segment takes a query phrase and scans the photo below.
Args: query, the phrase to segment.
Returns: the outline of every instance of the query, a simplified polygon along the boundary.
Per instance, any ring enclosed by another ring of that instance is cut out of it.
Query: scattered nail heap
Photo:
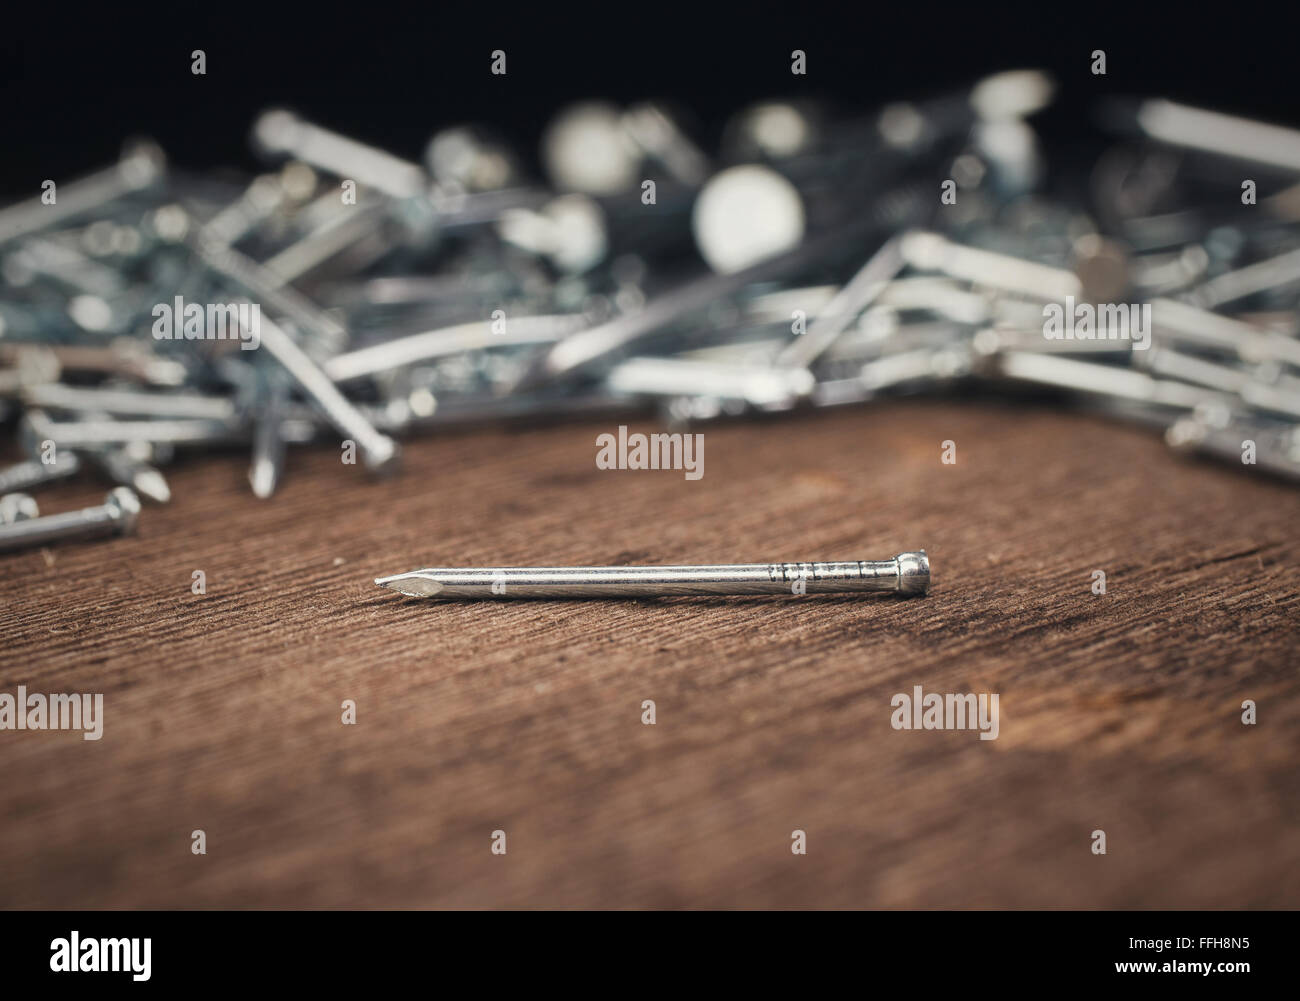
[[[268,171],[244,185],[173,170],[153,143],[131,142],[117,164],[0,212],[0,418],[14,423],[27,459],[1,472],[0,549],[130,529],[141,497],[164,504],[172,494],[161,468],[182,449],[250,447],[250,485],[259,498],[276,492],[290,445],[335,438],[373,473],[395,468],[402,434],[466,422],[651,410],[674,423],[919,392],[1048,390],[1109,416],[1159,428],[1174,448],[1221,458],[1243,469],[1300,477],[1300,132],[1153,99],[1098,109],[1116,142],[1091,163],[1072,153],[1049,160],[1028,120],[1050,106],[1054,85],[1042,73],[1018,70],[934,99],[896,103],[861,118],[804,103],[761,103],[734,116],[715,151],[696,145],[686,120],[657,105],[583,104],[564,111],[546,130],[540,155],[548,180],[529,177],[520,156],[487,127],[440,131],[417,164],[276,109],[260,116],[251,134]],[[506,568],[508,593],[678,593],[772,585],[768,568],[660,568],[656,571]],[[88,469],[119,485],[104,508],[40,518],[26,493]],[[492,570],[421,572],[419,586],[467,597]],[[872,564],[808,564],[812,584],[839,587],[838,568]]]

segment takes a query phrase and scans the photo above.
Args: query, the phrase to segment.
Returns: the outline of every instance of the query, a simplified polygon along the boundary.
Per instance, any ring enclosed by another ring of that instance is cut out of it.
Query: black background
[[[869,996],[889,988],[913,996],[987,996],[1008,988],[1075,995],[1092,986],[1177,996],[1252,997],[1292,982],[1295,967],[1288,949],[1292,912],[863,912],[847,914],[547,914],[541,919],[524,914],[373,912],[0,912],[0,961],[5,987],[130,996],[142,991],[173,997],[192,987],[239,989],[272,986],[336,997],[351,989],[373,997],[376,987],[465,985],[467,993],[497,997],[511,991],[642,997],[667,991],[722,996],[821,996],[835,983]],[[84,937],[151,937],[152,978],[139,984],[123,973],[50,973],[51,941],[75,929]],[[1117,973],[1116,962],[1248,962],[1249,973]],[[1159,952],[1130,946],[1130,939],[1192,938],[1192,949]],[[1248,947],[1199,947],[1200,937],[1249,939]]]
[[[310,118],[414,159],[439,126],[474,121],[497,124],[531,157],[543,125],[560,106],[583,97],[664,98],[688,109],[707,149],[728,113],[761,97],[800,95],[826,98],[848,110],[870,109],[890,100],[936,94],[993,71],[1021,67],[1046,67],[1061,84],[1060,100],[1040,125],[1049,141],[1075,141],[1090,150],[1091,111],[1101,95],[1160,95],[1300,126],[1300,22],[1293,4],[1144,6],[973,4],[955,7],[894,4],[688,6],[655,2],[525,7],[464,1],[388,8],[376,4],[97,8],[82,10],[29,5],[5,15],[0,43],[0,114],[4,123],[0,194],[7,201],[34,194],[45,177],[68,178],[112,161],[127,135],[152,135],[180,166],[256,168],[246,137],[255,113],[271,105],[290,106]],[[1107,51],[1107,76],[1092,76],[1090,52],[1097,47]],[[490,74],[490,52],[505,49],[509,72],[503,77]],[[807,76],[790,75],[790,51],[807,51]],[[190,53],[198,47],[207,53],[207,75],[192,75]]]

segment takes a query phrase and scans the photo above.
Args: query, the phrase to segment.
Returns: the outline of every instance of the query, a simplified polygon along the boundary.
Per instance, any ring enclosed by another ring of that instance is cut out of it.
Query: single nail
[[[228,245],[236,244],[252,232],[289,200],[289,193],[278,174],[260,175],[252,181],[241,195],[228,204],[205,224],[205,228],[212,237]]]
[[[913,231],[904,235],[901,244],[901,252],[905,262],[921,271],[937,271],[950,277],[1001,290],[1025,295],[1047,302],[1055,302],[1070,296],[1077,298],[1082,295],[1082,283],[1073,272],[1000,253],[961,245],[933,232]]]
[[[1148,100],[1139,105],[1136,122],[1145,134],[1158,141],[1237,159],[1253,161],[1292,171],[1300,170],[1300,131],[1231,115],[1209,111],[1164,100]]]
[[[283,474],[286,446],[282,428],[288,401],[288,385],[279,372],[266,375],[265,384],[260,387],[261,399],[254,412],[253,449],[249,473],[250,485],[256,498],[264,499],[271,497],[277,489]]]
[[[62,541],[83,540],[115,535],[126,535],[134,532],[140,508],[140,501],[133,491],[125,487],[118,487],[109,493],[103,505],[80,510],[26,520],[0,526],[0,552],[36,547]]]
[[[1177,451],[1204,455],[1242,467],[1243,445],[1248,440],[1255,444],[1255,469],[1293,480],[1300,480],[1300,427],[1293,423],[1284,423],[1212,411],[1191,414],[1175,422],[1166,432],[1166,442]]]
[[[490,127],[473,124],[444,129],[432,136],[424,151],[423,163],[438,184],[449,190],[469,192],[499,191],[519,183],[524,173],[519,154],[506,139]]]
[[[930,584],[930,565],[924,549],[879,562],[833,562],[645,567],[542,567],[432,568],[376,579],[375,583],[413,597],[437,597],[467,599],[516,598],[632,598],[677,595],[727,595],[892,592],[903,594],[925,594]]]
[[[605,384],[611,391],[632,396],[705,396],[728,400],[741,400],[757,407],[787,406],[812,391],[816,381],[806,368],[729,364],[679,358],[637,357],[618,363],[607,376]]]
[[[812,402],[818,406],[834,406],[870,400],[884,391],[901,387],[940,384],[971,373],[971,352],[962,345],[953,344],[937,348],[922,348],[891,353],[862,365],[856,378],[829,380],[817,383],[812,393]]]
[[[286,110],[277,109],[262,113],[254,127],[254,140],[266,153],[290,155],[311,166],[375,189],[396,198],[414,197],[425,193],[429,187],[429,179],[421,166],[311,123]]]
[[[1279,290],[1300,281],[1300,250],[1293,250],[1233,271],[1222,273],[1204,282],[1187,295],[1188,300],[1196,306],[1206,309],[1214,309],[1226,303],[1269,290]]]

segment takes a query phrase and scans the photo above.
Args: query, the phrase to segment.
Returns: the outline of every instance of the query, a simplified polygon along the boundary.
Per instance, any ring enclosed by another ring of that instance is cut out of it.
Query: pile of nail
[[[538,157],[526,158],[487,126],[438,131],[417,164],[279,109],[260,115],[250,135],[268,171],[252,180],[174,170],[153,142],[131,141],[117,164],[82,179],[44,182],[40,195],[0,212],[0,420],[14,428],[27,460],[0,472],[0,495],[17,494],[88,468],[156,503],[171,495],[162,467],[181,449],[250,447],[252,491],[269,498],[283,477],[288,446],[330,439],[372,472],[396,467],[402,435],[454,424],[651,410],[670,424],[863,402],[901,393],[1038,394],[1161,430],[1172,447],[1219,457],[1245,470],[1300,478],[1300,132],[1152,98],[1103,106],[1097,119],[1112,137],[1082,166],[1078,149],[1051,156],[1033,122],[1050,112],[1055,86],[1043,72],[1014,70],[938,98],[897,102],[858,117],[805,101],[767,102],[738,112],[706,152],[685,116],[662,105],[588,102],[565,109],[546,127]],[[0,545],[36,511],[28,496],[0,500]],[[118,528],[131,517],[88,519]]]

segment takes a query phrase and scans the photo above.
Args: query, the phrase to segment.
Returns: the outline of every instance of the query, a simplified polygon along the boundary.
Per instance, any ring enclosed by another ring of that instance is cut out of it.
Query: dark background
[[[848,110],[873,108],[886,101],[934,94],[997,70],[1029,66],[1050,69],[1062,86],[1056,107],[1039,125],[1049,140],[1076,140],[1089,150],[1090,112],[1100,94],[1155,94],[1299,125],[1297,16],[1284,5],[1079,5],[979,4],[953,8],[907,4],[688,6],[656,3],[526,7],[464,2],[385,8],[374,4],[170,7],[74,11],[36,6],[6,15],[0,40],[0,114],[4,122],[0,194],[11,200],[36,192],[43,178],[71,176],[110,162],[128,134],[152,135],[181,166],[255,168],[246,137],[256,112],[275,103],[414,159],[436,127],[472,120],[501,126],[531,156],[544,123],[564,104],[583,97],[666,98],[690,109],[707,149],[727,113],[764,96],[809,95],[830,99]],[[808,52],[808,75],[792,77],[789,53],[796,47]],[[1093,48],[1106,50],[1108,74],[1098,78],[1088,71]],[[508,75],[490,75],[490,51],[507,50]],[[191,52],[200,47],[207,53],[207,76],[190,74]]]

